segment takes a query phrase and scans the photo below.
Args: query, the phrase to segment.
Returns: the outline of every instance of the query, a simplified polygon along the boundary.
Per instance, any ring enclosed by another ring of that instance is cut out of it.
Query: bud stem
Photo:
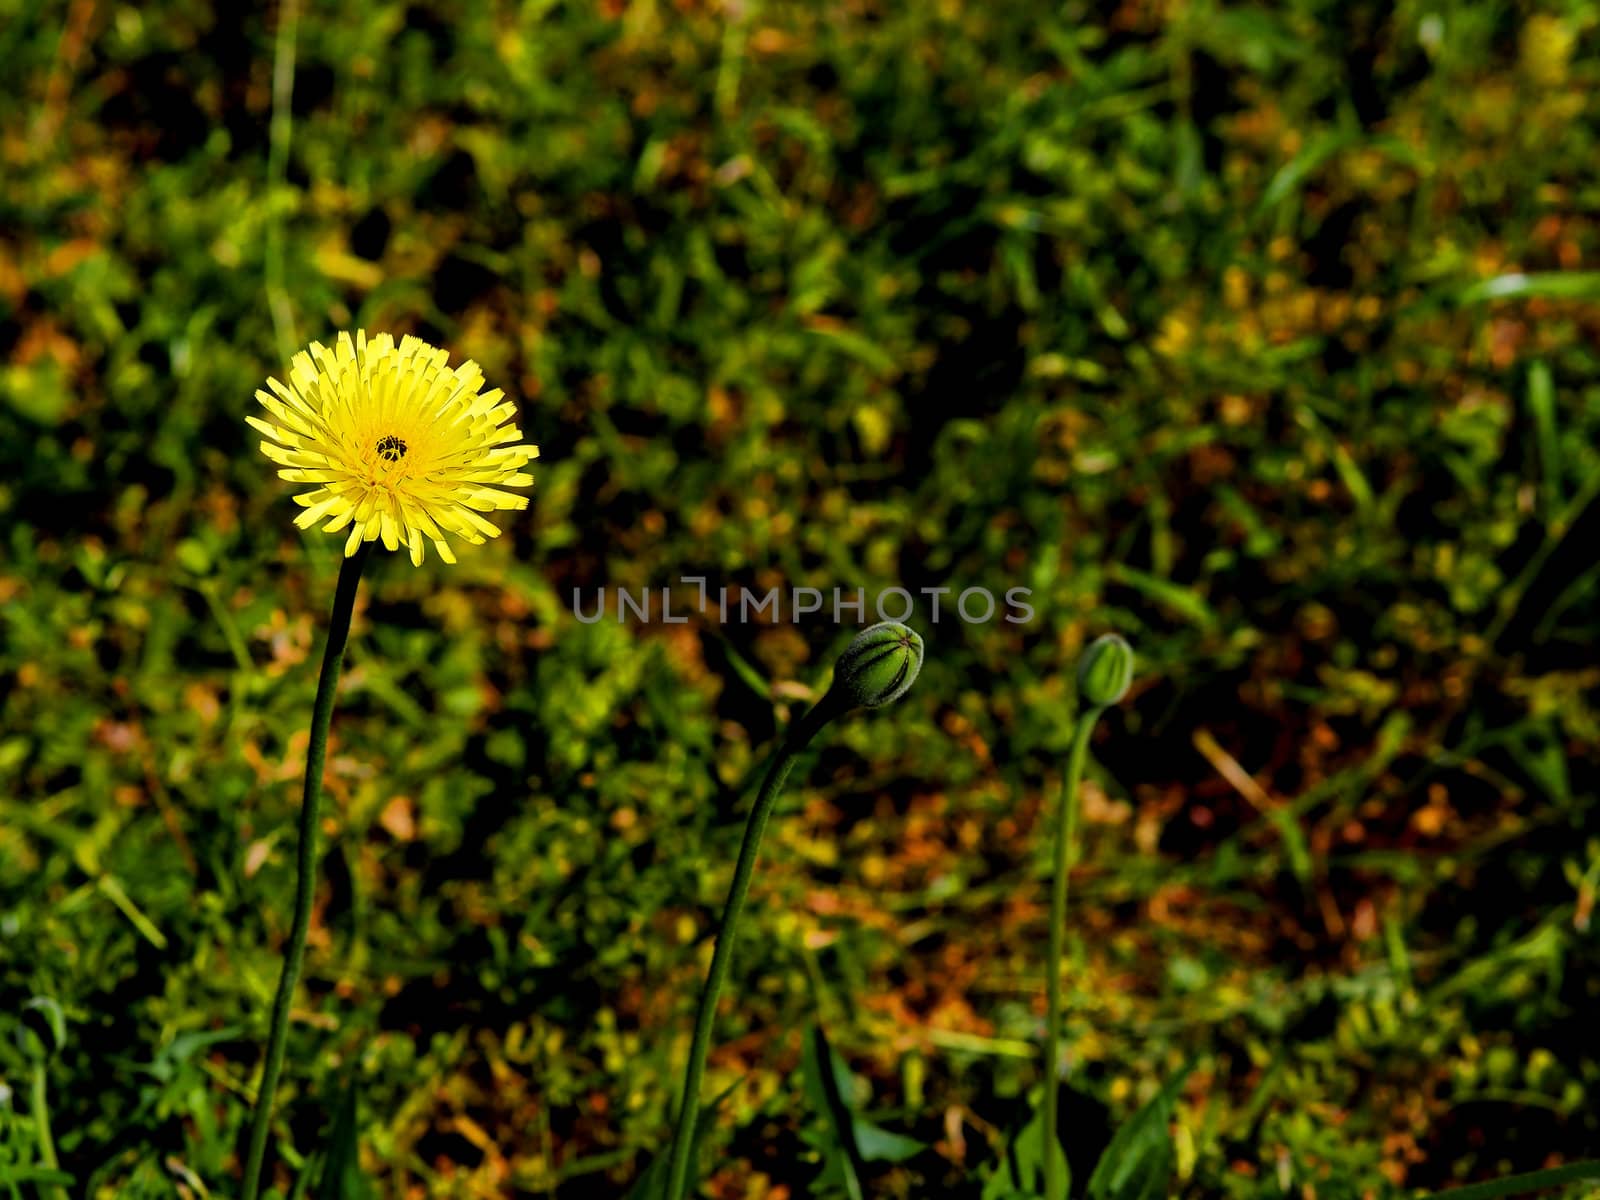
[[[273,1005],[265,1063],[252,1118],[249,1146],[243,1182],[243,1200],[257,1200],[276,1087],[284,1059],[289,1010],[303,962],[315,888],[320,799],[328,731],[360,577],[374,542],[362,541],[353,555],[342,559],[313,709],[298,832],[296,893],[291,932]]]
[[[772,761],[748,817],[707,979],[700,997],[673,1142],[666,1200],[682,1200],[688,1181],[704,1071],[718,1000],[728,973],[739,922],[767,821],[794,763],[818,731],[842,710],[831,692],[792,727]]]
[[[41,1165],[51,1171],[59,1171],[59,1162],[51,1130],[47,1094],[47,1059],[41,1058],[32,1064],[32,1071],[30,1095],[30,1108],[36,1132],[37,1151]],[[67,1200],[67,1191],[57,1186],[40,1184],[40,1194],[43,1200]]]
[[[1065,1182],[1059,1177],[1057,1124],[1059,1109],[1059,1044],[1061,1028],[1061,972],[1070,868],[1077,856],[1080,784],[1088,743],[1103,707],[1090,707],[1081,716],[1073,733],[1056,830],[1047,961],[1047,1019],[1044,1055],[1045,1071],[1045,1103],[1044,1192],[1046,1200],[1066,1200]]]

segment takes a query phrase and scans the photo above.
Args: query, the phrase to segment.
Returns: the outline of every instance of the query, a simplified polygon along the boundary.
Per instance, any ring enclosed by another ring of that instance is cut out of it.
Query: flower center
[[[393,435],[387,435],[379,440],[376,446],[376,451],[379,457],[390,463],[396,463],[407,454],[408,447],[404,441]]]

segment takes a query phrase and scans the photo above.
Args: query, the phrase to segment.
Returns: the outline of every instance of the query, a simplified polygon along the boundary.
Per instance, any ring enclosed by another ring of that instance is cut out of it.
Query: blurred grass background
[[[871,1120],[917,1142],[867,1166],[870,1196],[976,1196],[1037,1075],[1048,823],[1071,722],[1071,663],[1089,636],[1114,627],[1138,646],[1142,678],[1096,741],[1070,939],[1068,1149],[1080,1182],[1111,1129],[1193,1054],[1173,1133],[1181,1195],[1384,1196],[1558,1162],[1600,1149],[1597,551],[1600,540],[1600,159],[1596,6],[1459,0],[1013,4],[845,2],[150,4],[0,0],[0,854],[0,1181],[36,1167],[23,1004],[58,1000],[67,1034],[46,1075],[62,1167],[87,1197],[228,1196],[290,903],[294,814],[337,539],[296,533],[287,494],[241,419],[293,349],[351,327],[415,333],[479,362],[544,449],[532,509],[454,570],[386,558],[368,575],[331,743],[324,873],[280,1113],[276,1178],[306,1182],[348,1088],[376,1196],[618,1196],[664,1146],[695,998],[755,772],[844,639],[835,624],[577,623],[572,589],[676,585],[1033,589],[1031,624],[916,620],[930,647],[922,681],[896,708],[840,727],[798,773],[768,840],[707,1086],[727,1097],[706,1154],[715,1196],[829,1196],[824,1126],[804,1087],[804,1028],[820,1016]]]

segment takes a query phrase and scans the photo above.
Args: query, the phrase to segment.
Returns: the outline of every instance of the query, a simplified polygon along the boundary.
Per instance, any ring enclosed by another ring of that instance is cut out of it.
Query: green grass
[[[1050,825],[1073,720],[1072,665],[1087,639],[1114,628],[1139,648],[1139,682],[1094,740],[1068,941],[1066,1147],[1078,1193],[1112,1133],[1193,1061],[1171,1105],[1173,1191],[1184,1196],[1391,1196],[1559,1165],[1600,1149],[1596,971],[1600,421],[1595,299],[1600,17],[1583,4],[1271,5],[738,4],[307,6],[218,20],[203,5],[0,4],[0,687],[0,1196],[232,1196],[293,889],[293,831],[318,650],[337,569],[338,539],[306,534],[242,417],[296,344],[356,326],[418,334],[478,361],[543,448],[532,510],[454,570],[384,555],[369,568],[329,745],[322,876],[269,1163],[280,1186],[349,1177],[351,1127],[374,1196],[620,1196],[666,1148],[696,997],[748,801],[777,733],[819,689],[845,632],[832,624],[579,624],[572,589],[711,586],[1032,588],[1029,624],[912,618],[928,645],[917,688],[800,763],[769,829],[703,1092],[721,1096],[701,1152],[723,1195],[982,1196],[1039,1083]],[[66,1034],[45,1072],[58,1178],[39,1156],[30,998],[59,1002]]]

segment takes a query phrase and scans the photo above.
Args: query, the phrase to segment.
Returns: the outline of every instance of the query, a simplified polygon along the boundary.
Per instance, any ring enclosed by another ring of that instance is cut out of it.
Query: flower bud
[[[1078,671],[1078,690],[1084,705],[1096,708],[1110,707],[1120,702],[1126,695],[1133,677],[1134,653],[1128,642],[1118,634],[1106,634],[1096,639],[1086,650],[1080,660]]]
[[[849,706],[881,707],[899,698],[909,689],[919,673],[924,654],[923,641],[917,633],[899,622],[886,621],[872,625],[858,634],[838,659],[831,691]]]

